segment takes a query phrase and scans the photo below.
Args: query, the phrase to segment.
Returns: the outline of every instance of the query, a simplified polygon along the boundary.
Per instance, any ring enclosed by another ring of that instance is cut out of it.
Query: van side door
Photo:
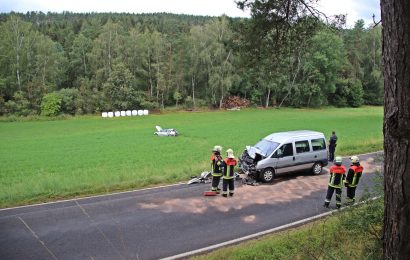
[[[326,140],[323,138],[316,138],[311,140],[311,144],[313,152],[312,153],[315,161],[320,162],[322,162],[323,167],[324,166],[328,164],[328,156],[326,146]]]
[[[277,163],[275,171],[278,174],[286,172],[290,172],[293,171],[295,157],[294,156],[294,151],[293,144],[291,143],[286,143],[279,147],[272,157],[277,159]]]
[[[314,161],[314,157],[312,154],[310,147],[309,140],[305,140],[295,141],[295,148],[296,152],[295,157],[295,166],[296,170],[302,170],[307,169],[313,166]]]

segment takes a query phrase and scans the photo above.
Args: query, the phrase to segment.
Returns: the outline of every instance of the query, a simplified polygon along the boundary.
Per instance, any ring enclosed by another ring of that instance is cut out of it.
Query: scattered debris
[[[186,184],[203,183],[207,183],[211,182],[211,178],[212,176],[210,171],[205,171],[200,174],[200,177],[196,177],[196,176],[191,177],[192,179]]]
[[[162,136],[178,136],[179,133],[178,132],[176,129],[163,129],[159,126],[156,126],[157,131],[153,133],[155,134],[153,135]]]
[[[203,195],[206,196],[216,196],[217,194],[217,192],[213,191],[204,191]]]
[[[193,176],[192,175],[191,180],[188,181],[187,184],[204,183],[210,183],[212,178],[212,175],[210,171],[205,171],[201,173],[199,177],[195,176]],[[235,180],[242,180],[242,178],[239,173],[235,172]]]

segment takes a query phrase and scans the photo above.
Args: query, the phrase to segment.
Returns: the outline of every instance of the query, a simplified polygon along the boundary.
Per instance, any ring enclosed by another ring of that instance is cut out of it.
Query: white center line
[[[32,234],[43,246],[52,257],[57,260],[58,259],[54,254],[46,245],[37,235],[29,226],[21,217],[18,217],[18,218],[26,227]]]

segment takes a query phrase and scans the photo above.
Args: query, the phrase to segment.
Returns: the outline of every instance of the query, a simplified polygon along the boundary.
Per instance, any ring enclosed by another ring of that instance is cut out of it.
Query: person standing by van
[[[325,208],[329,207],[330,202],[332,198],[334,192],[336,191],[336,207],[339,208],[341,207],[341,199],[343,182],[345,178],[345,176],[346,168],[342,165],[342,157],[338,156],[335,158],[335,162],[334,164],[330,169],[330,178],[329,180],[327,193],[324,205]]]
[[[345,183],[345,185],[347,189],[347,203],[352,205],[355,201],[355,192],[363,171],[363,167],[360,165],[359,158],[358,156],[353,156],[349,159],[351,159],[351,163],[347,176]]]
[[[224,161],[225,163],[225,167],[224,172],[222,177],[223,181],[223,191],[222,196],[227,197],[228,195],[228,187],[229,189],[229,196],[233,196],[234,194],[234,176],[235,178],[234,168],[237,164],[237,162],[234,156],[233,151],[232,149],[228,149],[227,152],[227,157]]]
[[[220,182],[221,177],[223,172],[225,163],[220,153],[221,153],[222,147],[218,145],[216,146],[215,146],[212,152],[211,159],[211,166],[212,182],[212,186],[211,191],[215,191],[218,195],[220,192],[220,188],[218,187]]]
[[[332,161],[333,163],[335,150],[337,143],[337,137],[334,130],[333,132],[332,130],[332,134],[329,140],[329,161]]]

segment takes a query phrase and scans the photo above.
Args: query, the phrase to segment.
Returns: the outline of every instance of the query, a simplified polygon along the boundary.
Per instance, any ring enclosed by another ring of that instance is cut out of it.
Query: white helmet
[[[353,156],[351,157],[350,158],[352,163],[358,163],[359,161],[359,157],[357,156]]]
[[[214,147],[212,151],[215,152],[221,152],[222,148],[221,146],[217,145],[215,146]]]
[[[335,161],[335,163],[340,163],[341,165],[342,161],[342,157],[340,156],[336,156]]]
[[[233,152],[233,150],[231,149],[229,149],[225,152],[227,152],[227,157],[230,158],[235,158]]]

